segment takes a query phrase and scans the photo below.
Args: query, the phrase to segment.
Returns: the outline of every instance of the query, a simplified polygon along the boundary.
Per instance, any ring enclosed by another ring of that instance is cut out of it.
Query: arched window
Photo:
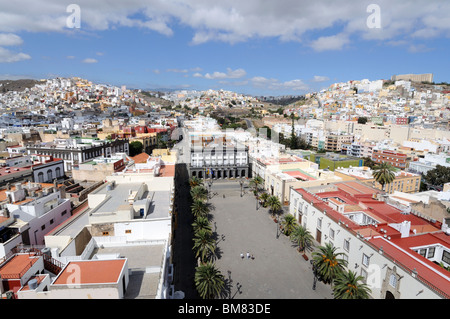
[[[52,170],[49,169],[47,172],[47,181],[52,181],[53,179],[53,174]]]
[[[57,178],[61,177],[61,171],[60,167],[57,167],[55,170],[56,178]]]
[[[44,176],[43,172],[39,172],[38,175],[38,181],[39,183],[43,183],[44,181]]]

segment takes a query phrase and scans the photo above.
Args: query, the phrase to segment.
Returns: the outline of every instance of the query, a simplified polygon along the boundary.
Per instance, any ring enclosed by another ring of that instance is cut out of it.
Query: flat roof
[[[31,266],[40,259],[33,254],[24,253],[26,254],[17,254],[13,256],[10,260],[8,260],[4,266],[0,268],[0,277],[9,277],[9,278],[13,277],[19,279],[23,273],[26,269],[31,267]]]
[[[117,283],[123,270],[127,259],[113,259],[111,260],[94,260],[72,261],[68,263],[60,273],[52,284],[53,285],[92,284]],[[74,270],[79,272],[79,276],[74,275]],[[73,282],[73,277],[80,281],[78,282]]]

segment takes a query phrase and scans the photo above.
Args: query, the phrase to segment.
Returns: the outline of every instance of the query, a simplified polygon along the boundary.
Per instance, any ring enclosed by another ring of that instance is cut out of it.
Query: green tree
[[[139,141],[131,141],[133,142],[129,143],[129,155],[132,157],[137,155],[141,153],[142,153],[143,149],[143,144]]]
[[[208,204],[201,200],[195,199],[192,205],[191,206],[191,211],[195,218],[203,217],[207,217],[210,211]]]
[[[212,235],[212,231],[210,223],[207,216],[198,216],[194,221],[192,224],[192,226],[195,234],[201,230],[204,230],[210,233],[210,237]]]
[[[200,259],[202,263],[205,263],[210,257],[214,255],[216,247],[215,240],[211,237],[211,233],[204,229],[200,230],[194,234],[193,243],[193,249],[195,253],[195,257]]]
[[[334,279],[343,271],[347,264],[347,261],[339,257],[345,254],[341,253],[336,253],[337,248],[330,243],[326,243],[325,246],[318,246],[319,251],[316,251],[312,253],[313,260],[319,277],[323,282],[328,284],[332,284]]]
[[[267,201],[270,196],[268,193],[264,192],[259,195],[259,200],[263,201],[262,202],[263,207],[266,207],[267,203]]]
[[[349,270],[348,272],[344,271],[339,274],[334,281],[334,285],[333,290],[334,299],[369,299],[370,297],[371,291],[368,285],[363,282],[364,278],[362,276],[358,276],[355,272]]]
[[[373,176],[374,177],[376,181],[382,185],[382,190],[385,191],[385,184],[390,184],[393,180],[394,182],[395,176],[394,171],[395,171],[394,167],[390,164],[386,162],[383,162],[374,167]]]
[[[297,221],[293,215],[289,214],[287,214],[283,219],[281,223],[282,226],[285,234],[288,236],[292,235],[291,234],[298,225]]]
[[[225,281],[224,277],[216,266],[213,263],[209,262],[208,263],[201,265],[196,268],[194,279],[196,288],[198,292],[203,299],[213,299],[220,295],[225,285]]]
[[[368,120],[367,117],[359,117],[358,120],[358,124],[366,124]]]
[[[436,168],[430,170],[424,175],[424,179],[428,184],[441,187],[444,184],[450,182],[450,167],[446,167],[441,165],[436,165]]]
[[[264,182],[264,181],[260,176],[256,176],[249,182],[250,186],[254,187],[254,190],[257,194],[259,191],[259,186],[263,184]]]
[[[193,176],[189,181],[190,186],[192,187],[199,186],[203,186],[203,180],[195,176]]]
[[[314,238],[307,228],[304,227],[300,225],[294,229],[290,235],[291,240],[297,244],[298,246],[298,250],[303,253],[307,247],[311,246],[313,242]]]
[[[280,200],[275,196],[270,196],[267,200],[267,204],[270,208],[270,210],[273,217],[276,213],[278,213],[282,206]]]
[[[195,186],[191,188],[190,193],[193,200],[205,201],[207,200],[208,192],[206,188],[202,186],[198,185],[200,186]]]

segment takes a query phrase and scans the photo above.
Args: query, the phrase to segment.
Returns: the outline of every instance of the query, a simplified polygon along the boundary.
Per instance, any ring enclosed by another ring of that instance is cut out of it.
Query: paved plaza
[[[244,193],[241,198],[241,188],[238,180],[214,180],[211,188],[212,198],[208,201],[215,207],[211,212],[213,217],[212,222],[213,231],[217,232],[218,250],[218,257],[215,263],[230,284],[226,298],[243,299],[332,299],[331,286],[318,282],[316,290],[312,290],[313,282],[313,275],[310,262],[303,259],[287,236],[281,234],[277,239],[277,225],[272,219],[267,208],[261,207],[256,211],[256,200],[250,188],[244,187]],[[255,257],[253,260],[246,257],[247,252]],[[244,259],[239,255],[244,253]]]

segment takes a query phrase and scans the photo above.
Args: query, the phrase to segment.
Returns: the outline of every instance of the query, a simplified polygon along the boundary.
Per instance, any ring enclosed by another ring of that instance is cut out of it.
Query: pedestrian
[[[254,260],[255,258],[253,254],[252,253],[251,259]]]
[[[244,258],[244,254],[242,253],[240,255],[242,260]]]
[[[249,260],[250,256],[249,252],[247,252],[247,253],[247,257]]]

